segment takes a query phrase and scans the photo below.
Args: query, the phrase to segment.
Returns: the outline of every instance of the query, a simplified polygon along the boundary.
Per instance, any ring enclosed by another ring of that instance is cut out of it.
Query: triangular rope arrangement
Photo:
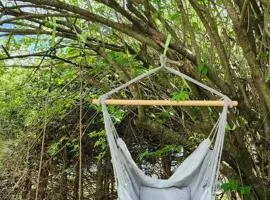
[[[151,70],[144,74],[140,75],[124,84],[101,96],[98,101],[102,106],[102,110],[104,119],[105,127],[108,143],[110,148],[114,173],[117,185],[118,197],[119,200],[149,200],[153,199],[158,200],[214,200],[221,156],[223,145],[225,132],[225,128],[227,119],[228,107],[232,102],[230,98],[214,89],[209,87],[178,71],[166,66],[166,57],[161,55],[161,66]],[[165,180],[152,178],[144,174],[142,170],[138,168],[131,156],[124,141],[119,137],[109,113],[105,102],[108,97],[122,89],[123,89],[134,83],[159,71],[161,69],[165,69],[171,73],[181,77],[203,88],[220,97],[224,103],[223,105],[223,109],[215,126],[207,138],[203,140],[194,152],[185,159],[170,178]],[[214,149],[210,150],[211,143],[214,143]]]

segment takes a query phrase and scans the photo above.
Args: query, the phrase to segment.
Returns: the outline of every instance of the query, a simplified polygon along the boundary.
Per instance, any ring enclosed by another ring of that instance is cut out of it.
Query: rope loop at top
[[[167,57],[164,55],[160,55],[160,66],[149,71],[136,77],[121,85],[102,95],[98,98],[98,104],[105,104],[105,100],[110,96],[115,93],[123,89],[136,82],[140,81],[140,80],[149,76],[155,73],[161,69],[165,69],[171,73],[183,78],[188,81],[193,83],[218,96],[224,101],[224,107],[232,107],[232,100],[228,97],[215,89],[208,86],[198,81],[191,77],[184,74],[179,71],[172,68],[166,66],[167,62]]]

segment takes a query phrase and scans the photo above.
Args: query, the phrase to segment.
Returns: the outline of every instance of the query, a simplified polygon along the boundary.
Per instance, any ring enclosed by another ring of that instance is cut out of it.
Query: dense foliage
[[[269,51],[270,43],[270,4],[267,0],[97,0],[0,0],[0,7],[0,144],[0,198],[4,200],[19,199],[64,199],[92,199],[103,200],[116,199],[115,181],[103,127],[103,121],[99,106],[93,105],[91,100],[126,81],[159,65],[159,55],[164,52],[167,38],[172,37],[167,49],[168,65],[218,90],[239,102],[239,106],[230,110],[222,161],[218,199],[252,199],[265,200],[270,199],[270,59]],[[220,111],[218,108],[172,107],[113,107],[109,108],[119,133],[127,143],[135,160],[145,173],[162,178],[168,178],[179,164],[211,130]],[[161,72],[120,92],[113,97],[131,99],[173,99],[178,101],[192,99],[217,99],[213,95],[196,86],[165,72]]]

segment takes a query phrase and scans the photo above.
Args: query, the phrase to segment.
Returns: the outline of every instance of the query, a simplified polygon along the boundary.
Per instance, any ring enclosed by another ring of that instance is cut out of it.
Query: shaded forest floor
[[[9,146],[13,144],[15,142],[12,140],[5,140],[0,138],[0,168],[4,167],[3,166],[4,161],[5,163],[4,158],[6,154],[7,154],[10,149],[9,150]]]

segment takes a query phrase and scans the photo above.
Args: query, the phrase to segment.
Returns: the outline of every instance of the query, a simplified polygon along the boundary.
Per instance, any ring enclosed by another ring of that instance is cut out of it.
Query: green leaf
[[[158,150],[153,152],[149,152],[149,150],[147,150],[144,152],[138,155],[137,159],[140,163],[141,162],[145,159],[150,158],[157,158],[165,156],[169,154],[183,152],[183,148],[182,146],[172,145],[165,145],[163,148],[159,149]]]
[[[223,183],[221,186],[221,187],[225,192],[228,191],[237,191],[240,185],[239,182],[238,182],[234,180],[229,180],[227,183]]]
[[[179,13],[173,13],[170,17],[170,19],[174,21],[177,20],[179,21],[181,16],[180,17]]]
[[[109,110],[112,116],[114,121],[118,123],[118,122],[122,122],[121,121],[125,116],[127,113],[127,111],[125,110],[114,107],[110,107]]]
[[[95,142],[94,147],[101,147],[103,150],[106,145],[106,139],[105,138],[101,138]]]
[[[250,194],[251,188],[250,186],[241,186],[239,189],[240,194],[245,195],[246,195]]]
[[[265,78],[267,83],[269,80],[270,82],[270,73],[269,71]]]
[[[250,186],[245,186],[241,185],[238,181],[233,180],[229,180],[227,183],[223,183],[221,186],[221,187],[225,192],[228,191],[233,191],[238,192],[242,195],[246,195],[250,194],[251,188]]]
[[[77,144],[73,144],[70,146],[71,148],[70,152],[73,153],[78,153],[79,147],[79,145]]]
[[[152,154],[148,152],[150,151],[147,150],[146,151],[138,155],[137,160],[140,162],[142,162],[145,158],[150,156]]]
[[[199,73],[202,75],[206,76],[208,72],[209,67],[208,67],[206,63],[201,63],[197,66],[199,67],[197,68]]]
[[[48,152],[50,156],[54,156],[55,154],[58,150],[58,143],[54,143],[50,145],[48,151]]]
[[[266,52],[261,52],[259,56],[260,56],[260,59],[265,60],[269,59],[268,58],[268,53]]]
[[[189,99],[189,95],[187,91],[183,89],[179,92],[173,93],[172,99],[176,101],[181,101],[188,100]]]
[[[100,130],[102,131],[95,131],[88,133],[89,138],[98,138],[106,136],[105,135],[105,134],[104,130]]]
[[[234,131],[237,127],[235,123],[233,123],[233,126],[231,126],[227,123],[225,128],[226,128],[227,131]]]
[[[99,153],[98,157],[97,155],[96,158],[98,161],[99,162],[103,159],[106,154],[105,150],[104,152]]]
[[[62,137],[57,141],[53,143],[49,146],[48,152],[50,156],[54,156],[56,154],[63,144],[64,141],[68,139],[66,138],[68,137],[64,136]]]

